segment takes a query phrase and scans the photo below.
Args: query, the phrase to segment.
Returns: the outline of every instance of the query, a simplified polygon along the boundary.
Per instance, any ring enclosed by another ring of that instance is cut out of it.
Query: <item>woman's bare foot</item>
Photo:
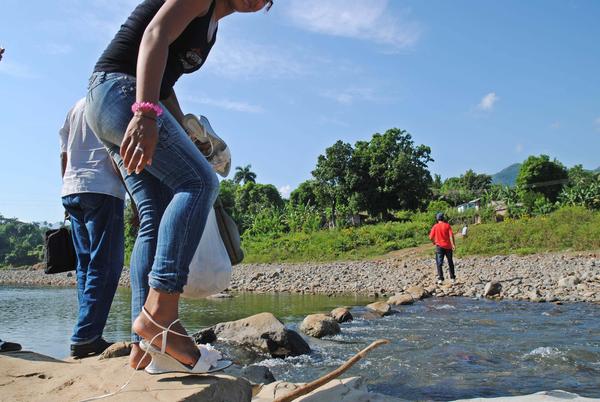
[[[129,357],[129,363],[131,368],[141,370],[150,364],[151,360],[151,356],[148,354],[144,357],[145,352],[139,347],[139,343],[132,343],[130,356]]]

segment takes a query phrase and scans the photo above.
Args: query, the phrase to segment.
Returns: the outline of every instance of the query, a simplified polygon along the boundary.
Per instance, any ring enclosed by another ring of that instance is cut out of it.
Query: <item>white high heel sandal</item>
[[[171,330],[171,326],[180,321],[175,319],[167,328],[155,322],[145,308],[141,308],[144,315],[156,326],[164,330],[155,336],[150,342],[143,340],[140,343],[140,348],[150,355],[152,359],[150,364],[144,370],[150,374],[161,374],[174,372],[192,374],[199,374],[210,373],[220,371],[234,364],[229,360],[221,360],[222,354],[209,344],[205,345],[198,345],[200,352],[199,358],[193,367],[185,365],[166,353],[167,337],[168,332],[176,335],[191,338],[191,336],[187,335]],[[151,343],[162,334],[162,344],[160,350]]]

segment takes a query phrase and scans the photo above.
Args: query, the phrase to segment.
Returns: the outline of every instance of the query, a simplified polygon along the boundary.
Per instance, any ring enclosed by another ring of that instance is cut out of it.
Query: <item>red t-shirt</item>
[[[432,227],[429,237],[436,245],[441,247],[445,249],[452,249],[452,244],[450,238],[453,234],[451,227],[448,223],[441,221]]]

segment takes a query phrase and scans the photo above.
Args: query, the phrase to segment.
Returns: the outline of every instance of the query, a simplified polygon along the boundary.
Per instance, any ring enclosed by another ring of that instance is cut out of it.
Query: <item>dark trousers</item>
[[[445,255],[448,261],[450,278],[455,280],[455,275],[453,257],[453,253],[452,249],[446,249],[436,245],[436,252],[435,250],[437,269],[437,279],[444,280],[444,277],[442,268],[443,264],[444,257]]]

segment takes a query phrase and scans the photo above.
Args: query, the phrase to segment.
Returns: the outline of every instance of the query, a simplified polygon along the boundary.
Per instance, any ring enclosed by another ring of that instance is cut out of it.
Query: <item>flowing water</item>
[[[399,307],[400,313],[380,319],[368,320],[357,318],[353,322],[342,324],[342,334],[324,339],[307,339],[313,350],[310,355],[284,359],[271,359],[265,356],[243,355],[231,348],[219,346],[246,364],[260,363],[269,367],[277,379],[299,382],[310,381],[333,369],[375,339],[387,337],[392,343],[375,350],[343,376],[360,375],[367,378],[370,390],[407,399],[449,400],[463,398],[521,395],[546,390],[561,389],[589,397],[600,398],[600,305],[581,303],[560,305],[507,301],[500,302],[459,298],[433,298],[408,306]],[[0,338],[20,342],[25,348],[60,358],[68,356],[70,332],[76,316],[76,293],[74,288],[0,287]],[[329,297],[325,296],[285,294],[239,294],[233,299],[182,301],[182,321],[190,331],[224,321],[234,320],[264,311],[272,312],[291,328],[296,329],[306,313],[326,312],[338,306],[363,306],[372,300],[358,296]],[[129,311],[130,295],[128,290],[120,289],[116,296],[105,332],[107,340],[123,340],[128,338],[130,323]],[[355,307],[351,312],[359,317],[365,308]]]

